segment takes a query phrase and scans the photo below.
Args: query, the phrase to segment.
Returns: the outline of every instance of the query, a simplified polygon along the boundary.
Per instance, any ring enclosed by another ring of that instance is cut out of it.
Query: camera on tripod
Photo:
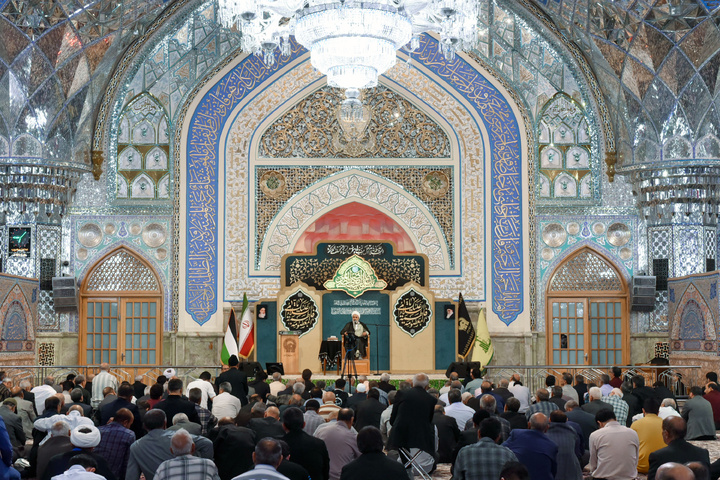
[[[344,345],[346,352],[350,352],[357,349],[357,336],[352,332],[346,332],[344,336]]]

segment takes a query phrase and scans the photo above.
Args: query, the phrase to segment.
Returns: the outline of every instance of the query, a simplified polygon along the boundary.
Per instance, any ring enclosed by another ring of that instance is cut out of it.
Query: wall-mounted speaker
[[[631,310],[636,311],[649,312],[654,310],[655,306],[656,280],[656,276],[634,276],[632,279],[632,287]]]
[[[66,276],[62,277],[52,277],[53,307],[56,313],[77,313],[79,303],[77,283],[75,277],[69,277]]]

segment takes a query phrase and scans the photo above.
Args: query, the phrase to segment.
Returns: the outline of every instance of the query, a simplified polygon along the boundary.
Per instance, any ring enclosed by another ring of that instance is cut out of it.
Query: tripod
[[[355,352],[357,348],[357,339],[354,334],[346,334],[343,341],[346,351],[343,361],[342,369],[340,378],[344,378],[347,373],[348,378],[354,376],[357,381],[358,376],[355,361]]]

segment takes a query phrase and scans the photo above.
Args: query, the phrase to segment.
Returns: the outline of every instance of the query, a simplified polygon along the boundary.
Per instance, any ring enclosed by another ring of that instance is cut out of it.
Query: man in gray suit
[[[0,407],[0,415],[5,423],[13,449],[18,453],[22,455],[23,452],[19,450],[24,449],[26,438],[25,434],[20,416],[15,413],[17,408],[17,403],[13,396],[5,399]]]
[[[25,399],[24,398],[24,390],[18,386],[17,386],[12,389],[12,394],[17,403],[17,408],[16,412],[21,418],[23,425],[23,429],[27,438],[32,438],[32,433],[33,425],[36,418],[37,417],[35,413],[33,403]]]
[[[687,432],[686,436],[687,440],[712,440],[716,439],[715,426],[713,416],[713,411],[710,402],[703,398],[703,390],[700,386],[695,386],[690,389],[689,398],[685,403],[684,407],[681,413],[682,417],[687,423]]]
[[[170,448],[173,432],[166,432],[166,417],[165,412],[159,409],[152,409],[146,413],[143,419],[143,427],[148,433],[130,446],[125,480],[139,480],[142,473],[146,480],[153,480],[155,472],[163,461],[173,458]],[[202,458],[213,459],[213,445],[211,441],[201,436],[191,435],[196,448],[194,455]]]

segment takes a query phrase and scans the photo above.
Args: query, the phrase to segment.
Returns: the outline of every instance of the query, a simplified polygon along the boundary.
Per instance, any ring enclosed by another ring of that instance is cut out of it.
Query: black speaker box
[[[632,278],[631,305],[631,310],[636,311],[650,312],[654,310],[655,306],[656,280],[656,276],[635,276]]]
[[[284,375],[284,368],[282,363],[280,362],[266,362],[266,369],[268,376],[271,376],[273,373],[278,372],[282,375]]]
[[[446,371],[446,377],[450,378],[451,373],[456,372],[460,378],[466,378],[470,376],[470,373],[473,368],[481,369],[482,367],[481,362],[452,362]]]

